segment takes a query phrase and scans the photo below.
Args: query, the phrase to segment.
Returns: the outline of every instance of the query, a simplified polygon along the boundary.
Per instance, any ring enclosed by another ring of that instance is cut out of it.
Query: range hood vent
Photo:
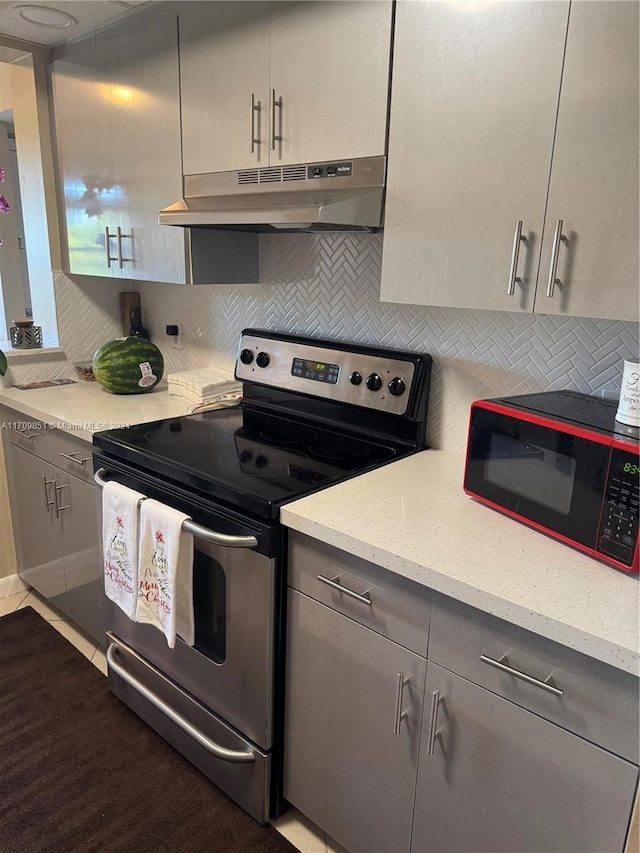
[[[306,180],[308,167],[303,164],[301,165],[244,170],[237,172],[238,181],[238,185],[271,183],[278,182]]]
[[[185,198],[159,212],[159,224],[250,231],[372,231],[382,227],[382,219],[386,157],[375,157],[347,161],[300,164],[184,176]]]

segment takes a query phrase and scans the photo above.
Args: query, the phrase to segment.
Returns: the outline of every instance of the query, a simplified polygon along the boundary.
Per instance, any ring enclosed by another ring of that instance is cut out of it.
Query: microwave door
[[[610,453],[610,446],[504,413],[474,407],[470,429],[465,478],[465,490],[472,495],[552,533],[594,550]]]

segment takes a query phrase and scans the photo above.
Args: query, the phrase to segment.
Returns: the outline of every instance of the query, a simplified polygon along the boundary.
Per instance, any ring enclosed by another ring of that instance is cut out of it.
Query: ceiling
[[[35,44],[49,47],[79,37],[128,14],[135,8],[143,5],[149,0],[0,0],[0,43],[4,35]],[[62,27],[32,23],[21,16],[20,11],[28,17],[32,17],[34,7],[41,7],[47,11],[64,12],[73,20],[65,20]]]

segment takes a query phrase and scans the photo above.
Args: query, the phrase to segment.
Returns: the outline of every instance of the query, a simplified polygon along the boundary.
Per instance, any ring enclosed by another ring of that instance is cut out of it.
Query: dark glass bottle
[[[150,334],[146,328],[142,325],[141,316],[141,310],[139,306],[133,306],[130,311],[130,329],[129,336],[142,338],[150,341]]]

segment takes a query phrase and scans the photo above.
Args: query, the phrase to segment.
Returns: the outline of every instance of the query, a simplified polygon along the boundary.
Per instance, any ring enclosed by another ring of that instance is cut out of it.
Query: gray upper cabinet
[[[387,111],[392,10],[390,2],[330,0],[313,2],[271,2],[271,53],[270,86],[276,98],[275,135],[283,137],[272,152],[271,163],[284,165],[305,162],[384,155],[386,151]]]
[[[185,231],[157,225],[158,211],[182,195],[176,19],[168,16],[139,27],[108,33],[97,43],[56,61],[52,67],[52,85],[60,179],[66,225],[68,272],[140,280],[184,282],[186,274]]]
[[[535,308],[536,312],[638,320],[639,253],[638,249],[639,217],[638,127],[639,119],[639,4],[635,2],[573,2],[571,10],[545,228]],[[549,286],[554,256],[554,236],[558,232],[555,287]]]
[[[489,4],[399,2],[397,6],[381,295],[383,300],[417,304],[628,319],[637,319],[638,249],[638,3],[547,3],[532,2]],[[557,221],[565,224],[557,242],[558,260],[553,297],[546,297]]]
[[[184,174],[196,174],[269,165],[269,4],[265,2],[240,2],[195,3],[179,16],[182,102],[183,164]]]
[[[381,155],[385,154],[392,11],[392,2],[348,2],[344,0],[317,0],[310,2],[191,3],[180,15],[180,53],[184,175],[326,160]]]

